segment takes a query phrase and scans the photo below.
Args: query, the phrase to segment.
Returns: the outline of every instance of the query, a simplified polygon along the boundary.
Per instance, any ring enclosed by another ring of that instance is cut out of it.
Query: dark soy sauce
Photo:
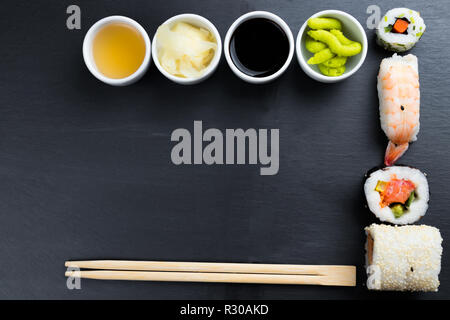
[[[231,36],[230,45],[230,53],[232,60],[237,68],[244,73],[253,77],[264,77],[269,76],[277,72],[283,66],[287,59],[289,54],[289,41],[286,34],[280,26],[271,20],[263,18],[255,18],[243,22],[239,25]]]

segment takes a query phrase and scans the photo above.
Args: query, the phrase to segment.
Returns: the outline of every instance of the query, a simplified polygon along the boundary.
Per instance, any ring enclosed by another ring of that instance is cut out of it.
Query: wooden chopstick
[[[355,286],[355,281],[353,277],[338,275],[319,276],[309,275],[264,274],[226,273],[212,273],[190,272],[164,272],[142,271],[129,271],[97,270],[95,271],[69,271],[64,274],[68,277],[75,277],[104,280],[127,280],[150,281],[166,281],[189,282],[212,282],[235,283],[248,283],[271,284],[323,285],[334,286]]]
[[[82,269],[95,269],[118,270],[147,271],[170,271],[193,272],[209,272],[232,273],[258,273],[281,274],[324,275],[338,271],[343,271],[356,268],[352,266],[316,265],[300,265],[278,264],[262,264],[240,263],[217,263],[195,262],[172,262],[150,261],[104,260],[93,260],[89,261],[67,261],[65,264],[66,267],[76,267]]]
[[[356,266],[312,265],[255,264],[233,263],[176,262],[140,261],[97,260],[95,261],[67,261],[64,266],[80,269],[105,269],[107,270],[67,271],[65,275],[69,277],[75,277],[108,280],[126,280],[159,281],[206,282],[285,284],[325,285],[340,286],[356,286]]]

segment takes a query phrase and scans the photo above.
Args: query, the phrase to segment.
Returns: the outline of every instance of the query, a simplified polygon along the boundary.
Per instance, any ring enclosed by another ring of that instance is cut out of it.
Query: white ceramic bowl
[[[360,23],[351,15],[339,10],[324,10],[313,15],[309,18],[320,17],[326,17],[335,18],[341,21],[343,28],[343,32],[349,39],[360,42],[362,46],[362,51],[357,55],[348,58],[346,65],[346,71],[341,76],[333,77],[326,76],[321,73],[318,67],[319,66],[307,64],[307,60],[314,55],[308,51],[305,46],[305,41],[309,27],[307,25],[307,20],[302,26],[297,36],[296,43],[296,51],[298,62],[305,73],[312,78],[323,83],[333,83],[344,80],[354,74],[362,65],[367,55],[368,43],[366,33]]]
[[[85,63],[90,72],[98,79],[105,83],[115,86],[123,86],[131,84],[139,80],[147,71],[150,63],[151,49],[151,43],[147,33],[141,25],[132,19],[122,16],[109,16],[97,21],[88,31],[85,36],[83,43],[83,55]],[[141,65],[134,73],[127,77],[119,79],[114,79],[107,77],[100,72],[97,67],[94,60],[92,50],[93,41],[98,31],[108,24],[112,23],[124,23],[136,29],[142,36],[145,42],[146,49],[144,59]]]
[[[157,46],[156,32],[153,40],[153,45],[152,52],[154,64],[163,75],[174,82],[180,84],[188,85],[200,83],[210,77],[218,67],[222,52],[222,43],[220,35],[215,26],[207,19],[201,16],[194,14],[179,14],[165,21],[163,24],[170,24],[181,21],[203,28],[211,32],[215,38],[218,45],[213,58],[201,76],[196,78],[183,78],[175,76],[166,71],[160,64],[158,56],[158,44]]]
[[[260,84],[269,82],[279,77],[285,72],[292,60],[294,52],[294,39],[291,31],[288,25],[278,16],[272,13],[264,11],[254,11],[243,15],[236,20],[230,27],[227,32],[224,42],[224,50],[226,61],[231,69],[238,77],[247,82],[255,84]],[[290,50],[287,59],[283,66],[274,74],[264,77],[253,77],[246,74],[237,68],[232,60],[230,53],[230,41],[233,34],[237,27],[243,22],[255,18],[264,18],[272,21],[282,28],[288,38]]]

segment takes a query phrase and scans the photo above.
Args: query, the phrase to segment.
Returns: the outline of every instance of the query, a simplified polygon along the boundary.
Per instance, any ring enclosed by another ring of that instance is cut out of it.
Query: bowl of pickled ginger
[[[194,14],[180,14],[169,19],[159,26],[153,40],[152,56],[155,64],[159,70],[164,76],[173,81],[180,84],[196,84],[206,79],[214,73],[219,63],[222,51],[222,44],[220,35],[215,26],[207,19],[201,16]]]

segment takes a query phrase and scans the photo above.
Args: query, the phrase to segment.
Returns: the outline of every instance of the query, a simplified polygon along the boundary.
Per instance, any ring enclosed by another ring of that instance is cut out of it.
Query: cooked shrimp
[[[420,94],[417,56],[410,54],[403,57],[395,54],[390,58],[383,59],[378,76],[378,87],[380,118],[382,128],[389,140],[384,159],[385,165],[390,166],[394,164],[407,150],[410,142],[417,140],[417,136],[420,126],[419,120],[420,102]]]

